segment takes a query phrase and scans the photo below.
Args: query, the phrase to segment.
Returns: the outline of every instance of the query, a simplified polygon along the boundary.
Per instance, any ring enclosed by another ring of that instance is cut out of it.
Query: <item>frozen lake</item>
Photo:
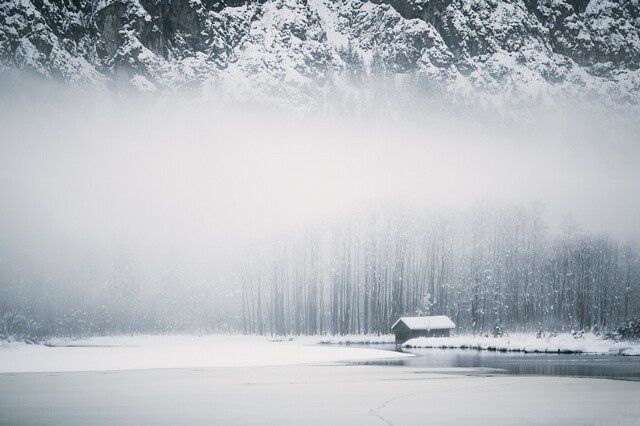
[[[640,425],[640,381],[638,377],[639,357],[580,355],[508,354],[472,350],[412,349],[397,354],[393,345],[346,346],[310,345],[299,342],[269,342],[264,339],[238,336],[143,336],[90,339],[52,347],[20,345],[0,352],[0,425],[134,425],[331,424],[351,425],[386,424],[485,424],[490,425],[539,424]],[[602,377],[625,378],[617,380]]]
[[[346,425],[461,424],[512,425],[516,424],[591,425],[638,425],[640,417],[640,381],[583,378],[503,375],[488,376],[471,369],[440,371],[425,368],[384,366],[316,365],[195,369],[171,369],[113,372],[39,373],[0,374],[0,424],[7,425],[134,425],[185,424],[195,425],[272,424],[337,424]]]
[[[640,357],[636,356],[603,355],[587,354],[554,354],[511,352],[500,352],[471,349],[444,349],[436,348],[430,349],[410,348],[395,349],[395,345],[368,345],[376,348],[400,352],[404,354],[414,354],[415,357],[406,358],[395,360],[378,360],[364,361],[357,364],[436,368],[478,368],[491,369],[497,374],[589,377],[598,378],[624,378],[640,380]],[[356,347],[366,347],[359,345],[352,345]]]

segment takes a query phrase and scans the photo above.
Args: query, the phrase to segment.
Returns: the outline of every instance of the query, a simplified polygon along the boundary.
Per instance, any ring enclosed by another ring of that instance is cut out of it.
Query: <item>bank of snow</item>
[[[538,338],[534,335],[523,333],[515,333],[500,337],[461,336],[444,338],[417,338],[409,340],[403,344],[404,347],[415,348],[463,348],[512,352],[561,353],[577,353],[635,355],[640,356],[640,342],[617,342],[610,340],[605,340],[593,334],[585,334],[579,337],[568,333],[555,336]]]
[[[356,344],[395,344],[395,335],[345,335],[343,336],[324,336],[314,339],[321,344],[343,344],[347,345]]]
[[[120,336],[78,340],[56,339],[50,341],[45,345],[30,345],[22,343],[5,344],[0,349],[0,373],[96,371],[139,370],[149,369],[241,367],[275,366],[312,363],[324,363],[361,360],[399,358],[413,355],[375,349],[317,346],[306,345],[302,342],[291,341],[283,342],[270,342],[266,337],[244,336]]]

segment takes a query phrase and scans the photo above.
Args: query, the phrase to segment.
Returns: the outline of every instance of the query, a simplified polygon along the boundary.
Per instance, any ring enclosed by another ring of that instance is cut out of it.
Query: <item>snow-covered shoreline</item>
[[[640,342],[607,340],[592,333],[585,333],[579,337],[566,333],[539,338],[532,334],[526,333],[513,333],[498,337],[477,336],[469,335],[460,335],[452,337],[417,338],[405,342],[401,347],[410,348],[469,349],[508,352],[543,353],[560,353],[573,354],[577,353],[615,355],[640,356]],[[313,343],[332,345],[358,345],[395,344],[395,335],[346,335],[338,336],[297,337],[294,340],[303,340]]]
[[[51,339],[44,344],[10,343],[6,342],[0,345],[0,373],[51,372],[108,371],[189,368],[222,368],[280,366],[302,364],[405,358],[413,355],[376,349],[356,348],[342,348],[314,345],[309,345],[307,341],[294,341],[272,342],[267,337],[253,336],[234,336],[226,335],[192,336],[182,335],[164,336],[141,335],[131,336],[98,337],[83,339]]]
[[[414,355],[375,348],[346,347],[350,345],[389,345],[395,342],[393,335],[302,336],[278,338],[259,336],[210,335],[206,336],[172,335],[138,335],[134,336],[111,336],[80,339],[59,338],[51,339],[42,344],[29,344],[22,342],[0,342],[0,373],[135,370],[177,368],[214,368],[274,366],[399,358],[409,357]],[[454,348],[512,352],[551,353],[574,353],[640,356],[640,342],[619,342],[604,339],[593,334],[585,334],[577,338],[569,333],[539,338],[532,334],[513,333],[502,337],[460,336],[444,338],[419,338],[410,340],[403,344],[403,348]]]
[[[419,338],[409,340],[401,346],[408,348],[470,349],[509,352],[542,353],[574,353],[640,356],[640,342],[607,340],[592,333],[585,333],[578,337],[570,333],[564,333],[553,336],[547,336],[539,338],[532,334],[526,333],[511,333],[500,337],[495,337],[464,335],[449,337]],[[346,335],[337,336],[299,337],[295,338],[328,345],[358,345],[395,344],[395,335]]]
[[[249,344],[268,344],[279,343],[298,346],[305,345],[390,345],[395,344],[395,336],[391,334],[381,335],[354,335],[341,336],[325,335],[297,336],[281,336],[277,337],[236,335],[132,335],[104,336],[84,338],[52,338],[38,344],[29,344],[22,342],[9,342],[5,340],[0,340],[0,351],[32,346],[37,347],[43,345],[47,347],[161,347],[172,346],[199,347],[220,344],[234,344],[242,346]],[[505,352],[548,353],[578,353],[640,356],[640,342],[608,340],[592,333],[587,333],[577,336],[567,333],[539,338],[529,333],[511,333],[498,337],[491,337],[479,335],[458,335],[450,337],[418,338],[409,340],[401,346],[407,348],[472,349]]]
[[[417,338],[406,341],[402,346],[408,348],[440,348],[444,349],[453,348],[485,350],[508,352],[543,353],[574,353],[619,355],[640,356],[640,342],[635,342],[607,340],[590,333],[586,333],[579,338],[569,333],[560,334],[553,336],[538,338],[534,335],[525,333],[511,333],[511,334],[499,337],[472,336],[472,335],[441,338]]]
[[[316,339],[318,344],[343,344],[347,345],[356,344],[360,345],[365,344],[370,344],[374,345],[379,344],[395,344],[395,335],[345,335],[343,336],[322,336]]]

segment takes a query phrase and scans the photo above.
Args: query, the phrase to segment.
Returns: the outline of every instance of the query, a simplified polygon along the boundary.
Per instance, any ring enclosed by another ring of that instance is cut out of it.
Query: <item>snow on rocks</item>
[[[525,2],[521,0],[488,1],[472,0],[449,0],[445,2],[404,0],[392,1],[269,0],[232,7],[224,4],[185,0],[142,2],[137,0],[67,3],[21,1],[0,2],[0,71],[29,71],[79,87],[114,87],[120,90],[171,92],[181,89],[217,87],[223,100],[284,104],[300,108],[317,99],[351,97],[368,78],[387,78],[395,84],[405,77],[408,82],[404,90],[414,93],[417,85],[447,96],[453,103],[489,105],[508,110],[512,106],[576,99],[624,109],[634,109],[640,104],[638,2],[590,1],[585,10],[575,10],[575,2],[564,0]]]
[[[579,353],[625,355],[640,355],[640,342],[617,342],[610,340],[605,340],[593,334],[585,334],[577,338],[573,334],[566,333],[555,336],[538,338],[534,335],[525,333],[513,333],[502,337],[460,336],[445,338],[415,338],[404,343],[403,347],[414,348],[460,348],[509,352],[562,353]]]

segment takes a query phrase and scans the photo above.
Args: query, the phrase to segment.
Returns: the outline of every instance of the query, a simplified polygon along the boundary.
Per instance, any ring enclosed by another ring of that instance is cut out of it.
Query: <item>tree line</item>
[[[239,333],[269,335],[364,334],[389,334],[391,325],[401,316],[448,315],[456,324],[459,332],[484,334],[505,331],[614,329],[618,324],[640,315],[640,248],[637,243],[619,241],[605,234],[584,233],[573,218],[566,217],[559,231],[546,226],[540,205],[500,207],[481,205],[462,211],[431,210],[425,211],[379,206],[344,215],[332,223],[308,227],[303,230],[251,248],[225,272],[200,275],[176,268],[145,264],[136,253],[126,249],[81,250],[38,259],[14,245],[0,243],[0,338],[36,339],[51,336],[81,336],[132,333]]]
[[[637,244],[620,242],[604,234],[596,235],[583,232],[570,216],[565,218],[560,232],[550,232],[543,220],[542,208],[537,205],[497,208],[480,206],[460,214],[437,212],[418,214],[380,209],[359,214],[328,227],[308,230],[297,236],[254,250],[239,269],[238,278],[242,288],[242,329],[248,334],[332,334],[389,333],[391,324],[400,316],[448,315],[462,332],[493,333],[503,330],[533,330],[608,329],[638,314],[640,291],[640,250]]]

